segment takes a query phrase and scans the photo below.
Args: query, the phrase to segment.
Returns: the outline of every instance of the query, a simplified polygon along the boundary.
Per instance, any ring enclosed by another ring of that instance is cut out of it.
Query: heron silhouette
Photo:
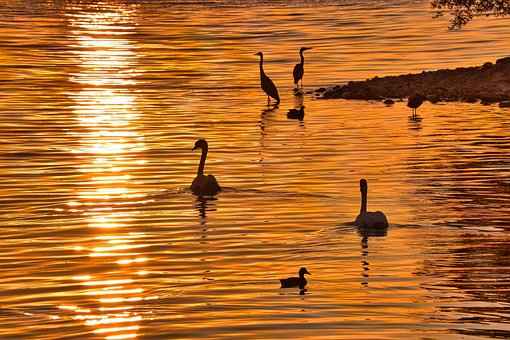
[[[261,52],[257,52],[259,53],[254,54],[260,56],[260,64],[259,62],[260,70],[260,77],[261,87],[263,91],[267,94],[268,98],[268,106],[270,103],[270,98],[274,98],[277,101],[275,105],[277,105],[280,103],[280,99],[278,91],[276,86],[272,80],[265,74],[263,67],[263,53]]]
[[[417,110],[427,98],[420,94],[414,94],[408,98],[407,106],[413,110],[413,112],[411,118],[413,120],[417,120],[418,118],[417,114]]]
[[[198,148],[202,149],[201,157],[197,173],[197,175],[193,181],[190,188],[195,195],[202,196],[204,195],[209,196],[215,195],[222,190],[216,179],[213,175],[204,175],[205,163],[208,151],[208,142],[204,139],[200,139],[196,141],[196,142],[192,150],[198,149]]]
[[[310,50],[312,48],[305,47],[301,47],[299,51],[300,57],[300,63],[296,64],[294,67],[293,71],[294,83],[297,89],[298,87],[298,82],[301,81],[301,87],[303,87],[303,81],[302,81],[304,73],[304,57],[303,52],[307,50]]]

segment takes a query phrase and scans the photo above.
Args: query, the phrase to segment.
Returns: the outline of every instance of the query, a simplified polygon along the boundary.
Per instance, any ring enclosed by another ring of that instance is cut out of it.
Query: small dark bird
[[[299,271],[299,277],[292,277],[284,279],[280,279],[281,284],[281,288],[287,288],[298,287],[303,290],[307,283],[307,281],[304,276],[306,274],[311,275],[311,273],[309,273],[305,267],[301,267]]]
[[[380,211],[372,212],[367,212],[367,197],[368,185],[366,179],[361,179],[360,181],[361,203],[360,212],[355,221],[354,224],[362,228],[388,228],[388,221],[384,213]]]
[[[300,63],[296,64],[293,70],[294,84],[295,84],[297,89],[298,85],[298,83],[301,79],[301,87],[303,87],[302,79],[304,74],[304,57],[303,52],[307,50],[309,50],[312,48],[305,47],[301,47],[299,51],[300,57]]]
[[[389,106],[395,104],[395,101],[391,99],[385,99],[383,102],[384,104]]]
[[[420,94],[416,94],[411,96],[408,99],[407,106],[411,108],[413,110],[412,119],[416,119],[417,115],[416,113],[418,106],[419,108],[426,99],[426,97],[425,97]]]
[[[202,149],[202,152],[197,174],[190,187],[193,193],[198,196],[210,196],[215,195],[222,190],[216,179],[213,175],[204,175],[205,163],[208,151],[208,142],[204,139],[200,139],[196,141],[194,146],[192,150],[193,151],[199,148]]]
[[[287,118],[292,119],[294,119],[303,120],[304,116],[304,106],[302,106],[298,109],[289,109],[289,111],[287,113]]]
[[[275,99],[277,101],[275,105],[277,105],[280,103],[280,99],[278,91],[276,86],[272,80],[265,74],[263,67],[263,53],[261,52],[257,52],[259,53],[254,54],[260,56],[260,77],[261,87],[263,91],[267,94],[268,98],[268,106],[270,103],[270,97]]]

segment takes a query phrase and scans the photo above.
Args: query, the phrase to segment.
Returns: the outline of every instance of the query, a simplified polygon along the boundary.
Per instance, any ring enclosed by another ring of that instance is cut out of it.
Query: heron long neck
[[[300,61],[301,65],[304,65],[304,58],[303,51],[300,51]]]
[[[204,174],[205,163],[207,155],[208,150],[206,146],[205,148],[202,148],[202,152],[200,161],[197,173],[198,177],[199,176]]]
[[[360,215],[366,213],[367,211],[367,192],[365,191],[361,191],[361,200]]]
[[[261,54],[260,59],[259,65],[260,71],[261,76],[265,74],[264,72],[263,65],[263,57]]]

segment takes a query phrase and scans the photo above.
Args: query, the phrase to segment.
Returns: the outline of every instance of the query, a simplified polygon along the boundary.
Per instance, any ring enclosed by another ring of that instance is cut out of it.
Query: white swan
[[[205,162],[206,160],[208,149],[208,142],[204,139],[200,139],[195,142],[195,144],[192,150],[200,148],[202,151],[201,157],[197,173],[197,175],[193,181],[190,188],[194,194],[199,196],[206,195],[208,196],[215,195],[222,190],[218,183],[216,179],[213,175],[204,175]]]
[[[367,195],[368,185],[366,179],[361,179],[360,181],[361,203],[360,212],[356,219],[354,223],[359,227],[366,228],[388,228],[388,221],[384,213],[380,211],[372,212],[367,212]]]

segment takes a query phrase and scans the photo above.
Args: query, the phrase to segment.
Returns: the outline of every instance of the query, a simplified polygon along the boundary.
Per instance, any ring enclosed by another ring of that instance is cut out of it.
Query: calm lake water
[[[448,32],[448,16],[435,19],[426,1],[264,1],[249,2],[231,1],[13,1],[0,1],[0,339],[393,339],[510,338],[510,157],[510,110],[476,104],[422,105],[423,122],[409,122],[409,110],[402,101],[389,108],[377,102],[314,99],[312,95],[293,97],[291,72],[300,46],[307,46],[304,84],[306,90],[354,79],[448,67],[477,65],[509,54],[510,19],[479,18],[459,32]],[[194,178],[200,154],[190,150],[198,137],[208,138],[210,148],[206,171],[215,174],[225,191],[212,200],[199,200],[186,189]],[[359,210],[359,178],[369,181],[369,208],[384,210],[392,224],[385,235],[365,235],[350,224]],[[266,111],[266,98],[259,89],[258,60],[254,53],[265,51],[266,71],[279,86],[282,102],[278,110]],[[311,273],[307,292],[279,288],[279,278],[293,276],[304,265]],[[287,120],[286,111],[305,103],[305,120]]]

